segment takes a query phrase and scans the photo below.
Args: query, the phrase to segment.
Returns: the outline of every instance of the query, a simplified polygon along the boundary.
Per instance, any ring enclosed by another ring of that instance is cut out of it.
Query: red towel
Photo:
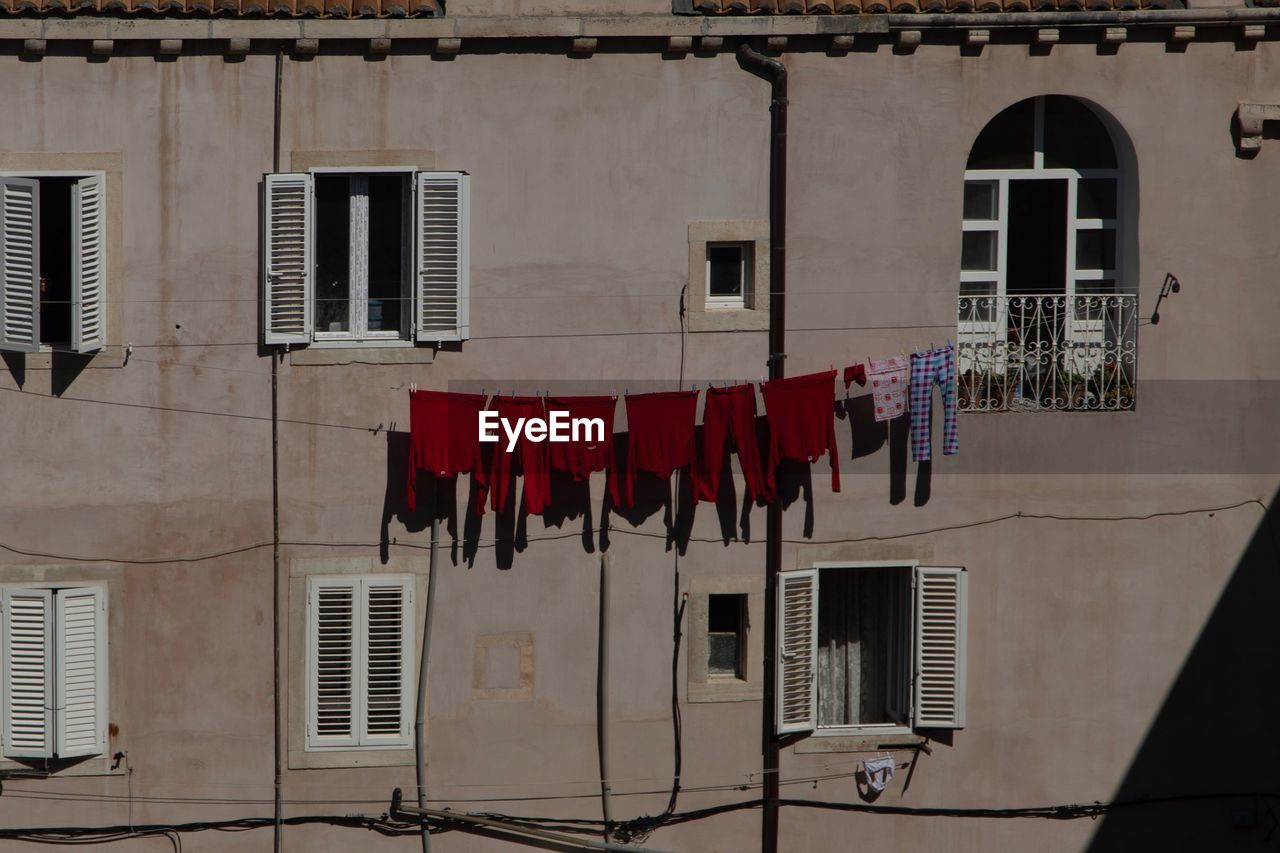
[[[762,469],[756,433],[756,419],[757,411],[754,387],[749,384],[724,388],[709,388],[706,393],[699,464],[700,475],[695,481],[695,500],[716,501],[724,457],[728,449],[726,438],[731,434],[743,473],[749,498],[753,501],[770,494]]]
[[[618,495],[617,477],[612,478],[613,502],[620,506],[631,506],[634,502],[634,487],[636,472],[640,470],[648,471],[660,479],[667,480],[675,470],[692,465],[695,458],[694,438],[697,400],[697,391],[683,391],[630,395],[625,398],[628,421],[628,453],[624,494]]]
[[[865,386],[867,381],[866,370],[864,364],[858,364],[844,368],[843,377],[844,384],[847,391],[854,380],[861,386]]]
[[[569,474],[576,480],[588,479],[592,472],[612,469],[613,455],[613,427],[616,404],[616,398],[608,396],[570,396],[547,398],[548,411],[567,411],[571,420],[579,418],[600,419],[604,421],[604,435],[602,441],[555,442],[549,446],[550,466]]]
[[[835,369],[825,372],[762,383],[761,387],[770,427],[770,456],[766,473],[772,497],[775,490],[777,465],[785,458],[811,462],[829,452],[832,475],[832,492],[840,492],[839,462],[834,423],[834,387]]]
[[[524,480],[523,498],[527,513],[535,515],[542,514],[550,502],[550,482],[548,462],[548,441],[534,442],[526,438],[523,426],[514,448],[508,453],[509,439],[505,429],[500,424],[498,428],[499,440],[493,445],[489,484],[491,491],[491,508],[495,511],[505,511],[509,494],[514,491],[515,465],[518,456]],[[519,419],[545,419],[546,415],[542,399],[538,397],[496,397],[493,402],[499,418],[514,428]]]
[[[486,398],[481,395],[419,390],[410,392],[410,448],[407,484],[407,506],[412,513],[417,509],[416,479],[418,470],[427,470],[437,477],[453,477],[460,473],[471,473],[474,481],[479,487],[479,511],[482,515],[486,480],[478,439],[479,413],[484,407]]]

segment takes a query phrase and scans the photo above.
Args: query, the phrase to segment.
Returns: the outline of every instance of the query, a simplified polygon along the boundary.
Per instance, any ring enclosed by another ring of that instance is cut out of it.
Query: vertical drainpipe
[[[597,732],[602,808],[604,827],[602,835],[604,841],[610,841],[612,829],[611,790],[608,756],[608,694],[609,672],[609,605],[610,601],[608,572],[609,556],[605,554],[600,558],[599,580],[598,658],[597,663]]]
[[[439,517],[438,510],[439,486],[434,474],[432,478],[431,517],[431,532],[428,582],[423,633],[420,655],[415,718],[415,767],[417,787],[417,803],[419,808],[425,809],[427,804],[426,789],[427,750],[426,726],[430,639],[432,630],[438,568]],[[421,853],[430,853],[431,846],[429,822],[423,817],[421,827]]]
[[[274,777],[273,790],[274,798],[273,845],[274,853],[282,853],[282,748],[280,616],[281,609],[279,479],[278,450],[278,365],[281,354],[277,348],[271,350],[271,440],[273,576],[273,715]],[[281,112],[283,51],[282,44],[275,56],[273,133],[273,172],[280,172]]]
[[[767,57],[743,42],[738,51],[739,59],[745,69],[771,82],[771,126],[769,212],[770,229],[769,320],[769,379],[776,380],[784,377],[785,341],[785,237],[786,233],[787,69],[781,61]],[[778,848],[779,744],[775,733],[777,621],[777,586],[781,563],[782,507],[778,499],[767,506],[766,534],[764,655],[762,729],[763,774],[762,853],[776,853]]]

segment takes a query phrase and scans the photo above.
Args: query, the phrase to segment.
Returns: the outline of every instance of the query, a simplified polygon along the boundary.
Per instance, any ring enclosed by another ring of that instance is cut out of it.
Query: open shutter
[[[817,657],[818,569],[780,573],[777,587],[778,648],[775,723],[778,734],[812,731],[815,727],[817,703],[816,661]]]
[[[420,172],[416,174],[415,261],[415,336],[418,341],[454,341],[469,339],[469,176],[464,173],[450,172]]]
[[[967,572],[962,568],[916,567],[916,608],[914,726],[920,728],[964,728],[966,646]]]
[[[53,722],[53,680],[52,591],[45,589],[15,589],[4,591],[0,604],[3,610],[2,627],[3,639],[3,755],[14,757],[48,757],[52,756]]]
[[[411,669],[414,656],[412,647],[413,625],[412,587],[410,578],[382,578],[370,577],[363,582],[365,611],[364,634],[364,671],[362,745],[407,745],[410,737],[411,707],[409,701],[412,685],[405,676]]]
[[[105,177],[101,174],[77,180],[74,186],[72,204],[72,292],[73,296],[72,317],[72,345],[75,352],[84,353],[97,351],[105,345],[105,285],[106,263],[105,230]]]
[[[358,696],[357,691],[359,658],[356,646],[357,631],[359,587],[357,580],[320,577],[308,579],[308,747],[354,746],[357,741]]]
[[[312,249],[312,178],[308,173],[266,174],[264,182],[264,224],[263,341],[267,344],[308,343],[312,324],[313,280]]]
[[[106,753],[107,701],[106,599],[101,588],[59,589],[54,597],[55,609],[55,658],[56,662],[55,701],[55,751],[58,757],[86,756]]]
[[[2,265],[3,293],[0,302],[0,350],[27,352],[38,351],[40,342],[39,245],[39,183],[33,179],[7,177],[0,180],[0,261]]]

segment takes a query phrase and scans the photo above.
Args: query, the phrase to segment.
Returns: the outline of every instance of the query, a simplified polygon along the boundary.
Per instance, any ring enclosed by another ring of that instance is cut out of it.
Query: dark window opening
[[[1109,133],[1095,112],[1076,99],[1063,96],[1046,96],[1044,100],[1044,168],[1104,169],[1117,168],[1116,157]]]
[[[315,331],[320,332],[345,332],[350,330],[350,178],[344,175],[317,175],[314,182],[315,245],[314,250],[315,276]]]
[[[72,250],[72,191],[76,178],[39,178],[40,206],[39,213],[40,343],[46,345],[68,346],[72,340]]]
[[[1065,294],[1066,274],[1067,202],[1068,181],[1064,180],[1011,180],[1009,184],[1008,257],[1007,290],[1008,294]]]
[[[710,594],[708,598],[708,674],[745,678],[745,663],[744,658],[747,596],[743,594]]]
[[[1034,163],[1035,122],[1034,115],[1035,98],[1029,98],[1005,109],[989,122],[979,135],[972,148],[967,163],[967,169],[1006,169],[1032,168]]]
[[[745,292],[744,272],[746,251],[743,246],[735,244],[709,244],[706,249],[709,268],[708,281],[708,296],[713,298],[730,299],[743,299]]]
[[[818,726],[891,724],[906,722],[912,666],[909,656],[911,573],[907,568],[871,568],[823,569],[819,576],[818,652]]]
[[[404,236],[406,220],[404,178],[399,175],[373,175],[368,178],[369,211],[368,331],[400,331],[402,327],[404,284]]]

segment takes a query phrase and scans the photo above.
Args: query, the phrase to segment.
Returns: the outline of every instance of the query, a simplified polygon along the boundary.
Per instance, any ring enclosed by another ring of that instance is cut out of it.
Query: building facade
[[[5,721],[0,830],[116,826],[102,850],[162,850],[167,827],[264,818],[251,832],[183,829],[184,850],[415,850],[419,836],[347,816],[385,814],[395,787],[415,798],[415,699],[428,593],[431,514],[441,518],[429,648],[427,804],[464,813],[602,822],[602,766],[613,838],[661,850],[734,851],[760,848],[766,644],[765,507],[747,500],[737,459],[716,500],[694,504],[688,476],[642,482],[632,508],[612,507],[604,476],[554,480],[547,510],[476,513],[469,479],[417,478],[417,505],[408,504],[409,390],[617,395],[620,434],[626,394],[759,381],[768,374],[770,313],[770,84],[741,65],[741,43],[782,61],[787,71],[785,371],[794,376],[955,344],[960,453],[944,456],[942,409],[933,412],[934,462],[910,462],[907,418],[877,422],[867,388],[834,381],[841,488],[834,492],[827,459],[780,469],[782,593],[817,589],[812,615],[784,625],[780,667],[813,650],[804,690],[782,689],[778,850],[1269,850],[1276,842],[1276,540],[1269,509],[1277,484],[1273,258],[1280,164],[1267,119],[1280,113],[1280,58],[1266,7],[1070,9],[671,7],[662,2],[513,4],[474,1],[411,8],[29,8],[0,23],[0,50],[14,84],[0,91],[4,285],[0,529]],[[436,851],[513,850],[513,843],[453,829],[431,839]],[[920,693],[932,629],[948,631],[940,694]],[[885,757],[895,770],[880,794],[863,763]],[[274,830],[277,754],[283,827]],[[1223,756],[1205,738],[1229,729]]]

